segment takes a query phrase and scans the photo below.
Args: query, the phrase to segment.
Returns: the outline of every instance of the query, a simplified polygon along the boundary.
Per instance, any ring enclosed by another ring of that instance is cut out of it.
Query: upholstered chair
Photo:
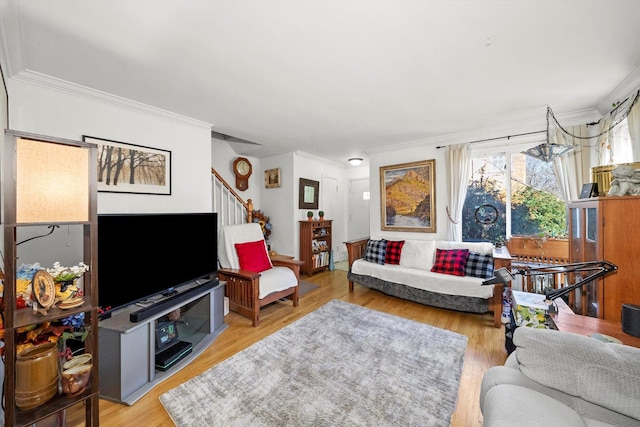
[[[300,267],[304,263],[296,260],[271,260],[268,253],[266,243],[259,224],[253,223],[223,226],[219,235],[218,250],[218,255],[220,267],[218,271],[219,280],[226,282],[225,294],[229,299],[229,309],[252,320],[253,326],[258,326],[260,320],[259,315],[261,307],[284,298],[291,300],[294,307],[298,307],[299,275]]]

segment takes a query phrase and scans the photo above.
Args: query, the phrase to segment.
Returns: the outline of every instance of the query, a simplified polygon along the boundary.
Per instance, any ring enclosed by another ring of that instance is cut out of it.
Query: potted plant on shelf
[[[308,211],[307,214],[308,221],[312,221],[313,219],[313,213],[312,211]]]
[[[320,210],[322,211],[319,211],[319,219],[322,220],[323,220],[324,216],[324,211]]]

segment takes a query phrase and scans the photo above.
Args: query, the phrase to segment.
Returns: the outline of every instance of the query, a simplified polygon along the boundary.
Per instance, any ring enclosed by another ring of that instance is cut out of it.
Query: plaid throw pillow
[[[433,272],[453,275],[458,276],[465,276],[465,266],[469,253],[469,249],[456,249],[450,250],[436,249],[436,255],[435,262],[431,270]]]
[[[363,260],[379,264],[384,264],[385,260],[385,255],[387,243],[387,240],[383,239],[379,240],[372,240],[370,239],[367,243],[367,246],[363,256]]]
[[[387,241],[386,251],[385,258],[385,264],[394,264],[398,265],[400,262],[401,252],[404,244],[404,240],[400,241]]]
[[[494,261],[491,254],[481,254],[473,252],[469,252],[465,267],[465,272],[466,276],[470,276],[486,279],[493,277],[494,267]]]

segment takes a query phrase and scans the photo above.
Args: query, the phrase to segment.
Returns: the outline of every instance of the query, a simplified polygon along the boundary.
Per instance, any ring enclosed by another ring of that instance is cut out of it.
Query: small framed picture
[[[319,181],[316,181],[303,178],[299,178],[299,209],[318,209]]]
[[[265,184],[265,188],[277,188],[281,186],[281,173],[280,168],[274,168],[272,169],[265,170],[264,177]]]
[[[584,199],[598,196],[598,188],[597,183],[588,183],[583,185],[580,196],[580,199]]]

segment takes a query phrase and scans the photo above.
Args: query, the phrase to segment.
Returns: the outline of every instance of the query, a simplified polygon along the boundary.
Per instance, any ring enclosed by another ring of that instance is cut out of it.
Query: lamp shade
[[[89,220],[89,199],[90,185],[88,172],[90,157],[89,150],[85,148],[61,144],[54,144],[22,138],[18,138],[16,144],[16,222],[23,223],[82,222]]]
[[[565,154],[569,152],[575,148],[569,145],[563,145],[551,143],[545,143],[529,149],[523,152],[525,154],[543,161],[548,162]]]

